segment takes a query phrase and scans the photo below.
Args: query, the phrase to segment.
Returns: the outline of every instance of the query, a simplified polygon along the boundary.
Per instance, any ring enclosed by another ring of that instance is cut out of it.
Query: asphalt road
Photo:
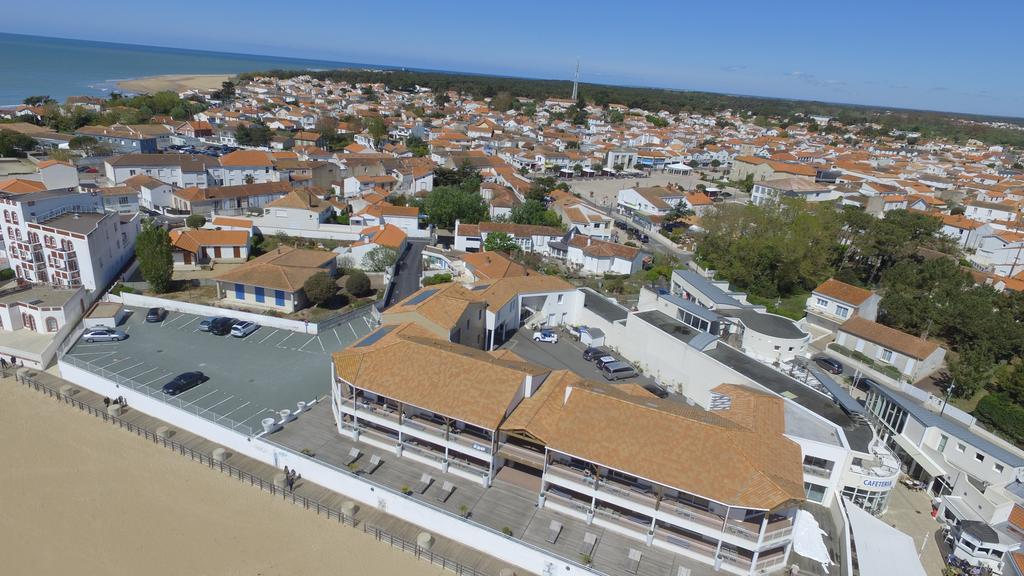
[[[397,263],[393,290],[385,307],[390,307],[420,289],[420,279],[422,272],[422,259],[421,255],[423,248],[427,243],[422,240],[410,240],[410,246],[401,259]]]

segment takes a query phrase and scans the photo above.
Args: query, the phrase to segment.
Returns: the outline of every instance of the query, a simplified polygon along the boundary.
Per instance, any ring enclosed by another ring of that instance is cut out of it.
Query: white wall
[[[299,332],[307,333],[311,335],[317,334],[318,325],[314,323],[309,323],[308,327],[301,321],[285,319],[257,313],[248,312],[159,298],[136,294],[122,293],[122,298],[125,305],[143,308],[156,307],[162,307],[168,310],[205,316],[223,316],[237,319],[251,321],[261,325]],[[273,292],[269,292],[268,298],[273,298]]]

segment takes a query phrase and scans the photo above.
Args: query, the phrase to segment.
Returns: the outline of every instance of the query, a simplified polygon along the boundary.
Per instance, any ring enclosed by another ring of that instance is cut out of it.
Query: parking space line
[[[339,334],[338,333],[336,327],[335,329],[331,331],[334,333],[338,341],[340,346],[344,346]]]
[[[369,316],[364,315],[362,318],[368,329],[372,330],[373,327],[369,318]]]
[[[273,331],[266,336],[261,340],[258,342],[261,344],[274,335],[280,330],[277,329],[273,329]]]
[[[161,323],[161,327],[164,327],[172,324],[183,317],[184,317],[184,314],[180,314],[174,318],[169,320],[165,318]]]
[[[230,396],[224,399],[217,403],[206,408],[204,409],[211,412],[214,408],[235,397],[234,395],[230,395]]]
[[[151,380],[144,383],[143,385],[147,386],[151,384],[156,381],[164,379],[173,374],[173,372],[169,372]]]
[[[133,365],[114,372],[114,374],[119,374],[125,371],[130,370],[133,368],[135,368],[144,364],[143,362],[139,362],[139,363]]]
[[[189,403],[195,405],[201,400],[213,394],[217,393],[220,389],[214,389],[206,394],[193,400],[188,400]]]
[[[348,325],[354,336],[358,339],[359,337],[351,323],[346,324]]]
[[[294,332],[290,332],[286,337],[279,342],[275,345],[279,348],[283,347],[280,345],[282,344],[292,336],[296,333]]]
[[[321,347],[322,352],[326,352],[326,348],[324,346],[322,341],[318,335],[316,338],[316,339],[318,343]]]
[[[312,336],[309,340],[307,340],[304,344],[299,347],[299,350],[303,350],[305,347],[307,345],[316,338],[316,336]]]
[[[144,375],[154,371],[158,369],[159,368],[155,367],[130,377],[133,381],[134,380]]]
[[[247,401],[246,403],[239,406],[224,414],[220,415],[222,417],[226,417],[235,412],[251,404],[251,401]]]
[[[102,366],[100,367],[106,369],[115,364],[126,361],[131,359],[130,355],[126,357],[109,363]]]
[[[179,329],[183,329],[190,324],[195,321],[200,317],[196,316],[193,316],[192,318],[185,323],[177,327]]]

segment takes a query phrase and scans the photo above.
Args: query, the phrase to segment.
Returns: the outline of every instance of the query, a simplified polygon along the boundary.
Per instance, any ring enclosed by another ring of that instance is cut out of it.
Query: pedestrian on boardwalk
[[[103,401],[105,406],[105,407],[109,407],[111,403],[111,399],[109,397],[105,397]]]
[[[293,491],[294,485],[294,476],[289,474],[286,478],[287,487],[289,491]]]
[[[5,371],[8,367],[8,364],[6,360],[1,358],[0,359],[0,367],[2,367]]]

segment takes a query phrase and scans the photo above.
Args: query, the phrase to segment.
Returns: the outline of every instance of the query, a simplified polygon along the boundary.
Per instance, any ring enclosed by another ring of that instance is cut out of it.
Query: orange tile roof
[[[500,252],[485,252],[469,253],[462,256],[462,260],[471,268],[475,276],[481,280],[489,280],[517,276],[526,276],[530,274],[530,270],[523,265],[513,261]]]
[[[283,290],[293,292],[300,290],[307,279],[318,272],[326,270],[325,266],[336,258],[335,254],[326,251],[303,249],[286,246],[281,246],[276,249],[247,262],[227,272],[215,277],[216,280]]]
[[[4,192],[10,194],[19,194],[35,192],[46,190],[46,186],[42,182],[17,178],[0,181],[0,192]]]
[[[872,291],[861,288],[830,278],[813,290],[815,292],[855,306],[858,306],[873,295]]]
[[[361,235],[369,235],[369,242],[397,250],[407,238],[407,234],[401,229],[391,224],[386,224],[379,226],[373,226],[367,227],[361,230]]]
[[[839,330],[919,360],[923,360],[939,348],[938,344],[914,336],[875,322],[858,317],[854,317],[846,321],[840,326]]]
[[[202,246],[246,246],[249,241],[249,232],[242,230],[182,229],[173,229],[169,234],[172,246],[193,253],[197,253]]]

